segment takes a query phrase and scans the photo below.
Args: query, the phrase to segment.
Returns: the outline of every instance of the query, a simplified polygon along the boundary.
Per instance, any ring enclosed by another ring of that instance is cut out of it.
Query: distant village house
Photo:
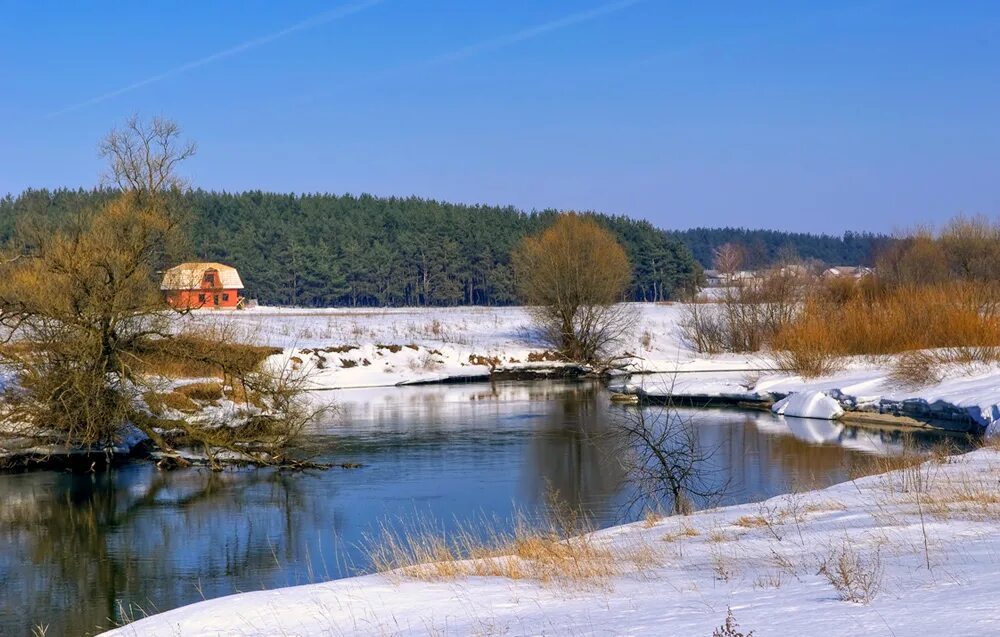
[[[161,290],[167,303],[172,307],[179,309],[207,308],[212,309],[234,309],[243,306],[239,291],[245,288],[238,272],[234,267],[219,263],[205,262],[191,262],[178,265],[165,271],[161,284]]]
[[[874,272],[871,268],[860,266],[834,266],[827,269],[823,272],[823,276],[827,278],[854,278],[859,279],[870,275]]]
[[[710,269],[704,270],[705,284],[706,287],[725,287],[742,283],[751,283],[756,282],[759,278],[755,272],[749,271],[739,271],[728,273],[720,272],[719,270]]]

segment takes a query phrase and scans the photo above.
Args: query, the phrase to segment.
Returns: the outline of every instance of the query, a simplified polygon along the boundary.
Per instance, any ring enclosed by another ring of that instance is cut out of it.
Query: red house
[[[236,268],[219,263],[203,262],[191,262],[178,265],[165,271],[161,284],[161,290],[167,303],[174,308],[181,309],[207,308],[214,309],[233,309],[242,306],[242,298],[238,295],[244,286]]]

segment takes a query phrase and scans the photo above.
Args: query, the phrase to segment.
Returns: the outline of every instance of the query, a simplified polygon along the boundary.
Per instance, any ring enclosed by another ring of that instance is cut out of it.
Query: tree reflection
[[[609,415],[606,393],[597,384],[570,384],[549,400],[543,429],[532,438],[528,470],[524,475],[528,491],[534,505],[544,507],[546,491],[556,490],[567,506],[597,515],[613,509],[624,478],[621,465],[614,460],[617,450],[613,441],[608,436]]]
[[[16,481],[1,483],[5,489],[0,542],[16,550],[13,564],[0,566],[6,585],[0,587],[0,634],[30,634],[31,625],[58,617],[60,624],[51,626],[48,635],[91,633],[109,625],[108,620],[120,620],[122,606],[136,615],[200,600],[199,590],[207,597],[234,592],[234,588],[257,588],[304,544],[296,518],[303,509],[297,480],[287,473],[262,470],[218,472],[193,470],[165,473],[144,465],[93,475],[39,473],[22,476]]]
[[[688,514],[696,507],[719,499],[726,492],[726,482],[717,480],[711,464],[716,449],[703,444],[691,417],[685,418],[672,408],[635,408],[625,407],[614,418],[613,431],[619,441],[620,457],[627,481],[632,488],[632,495],[626,504],[627,511],[659,510],[664,503],[673,514]]]

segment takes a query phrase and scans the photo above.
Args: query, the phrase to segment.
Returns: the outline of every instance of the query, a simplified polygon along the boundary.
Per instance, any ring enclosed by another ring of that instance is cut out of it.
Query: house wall
[[[194,308],[217,309],[236,309],[239,298],[239,293],[238,289],[214,288],[204,288],[197,290],[169,290],[164,292],[165,301],[171,306],[180,309]]]

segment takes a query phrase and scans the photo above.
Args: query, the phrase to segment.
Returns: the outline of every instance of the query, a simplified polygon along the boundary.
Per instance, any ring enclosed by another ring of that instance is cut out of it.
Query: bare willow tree
[[[149,438],[160,453],[179,460],[178,445],[198,448],[214,464],[220,450],[227,450],[248,461],[262,463],[285,462],[284,450],[308,419],[297,400],[293,382],[279,370],[268,370],[263,364],[271,350],[213,337],[203,338],[177,332],[176,312],[165,305],[158,288],[157,269],[165,245],[180,243],[184,235],[170,209],[168,197],[180,187],[172,172],[179,161],[191,154],[193,146],[179,143],[177,125],[159,119],[148,125],[133,119],[125,130],[112,133],[114,143],[106,142],[114,173],[122,176],[123,193],[98,209],[80,211],[66,223],[42,230],[25,223],[0,266],[0,324],[5,330],[0,359],[17,379],[7,387],[3,415],[9,427],[76,447],[116,447],[135,427]],[[163,408],[163,376],[177,369],[195,370],[197,376],[218,375],[219,394],[243,405],[229,422],[214,422],[178,416],[178,409]]]
[[[100,154],[109,162],[109,172],[104,176],[107,182],[116,186],[124,192],[151,193],[161,193],[184,188],[187,183],[175,172],[179,164],[196,154],[196,146],[194,142],[182,140],[180,127],[171,120],[160,117],[144,120],[137,115],[132,115],[123,126],[110,131],[100,144]]]
[[[622,301],[632,276],[631,266],[623,248],[611,233],[586,216],[569,213],[559,216],[553,225],[538,235],[525,238],[512,255],[521,299],[530,306],[532,315],[547,341],[569,360],[593,364],[606,364],[612,346],[634,326],[636,316]]]
[[[711,460],[715,450],[703,447],[699,439],[696,425],[669,406],[659,407],[625,407],[612,421],[612,433],[619,441],[617,455],[623,467],[627,483],[635,489],[627,507],[653,509],[667,502],[673,514],[687,514],[692,511],[696,500],[706,503],[717,499],[724,495],[727,485],[717,480],[718,476],[711,466]]]

